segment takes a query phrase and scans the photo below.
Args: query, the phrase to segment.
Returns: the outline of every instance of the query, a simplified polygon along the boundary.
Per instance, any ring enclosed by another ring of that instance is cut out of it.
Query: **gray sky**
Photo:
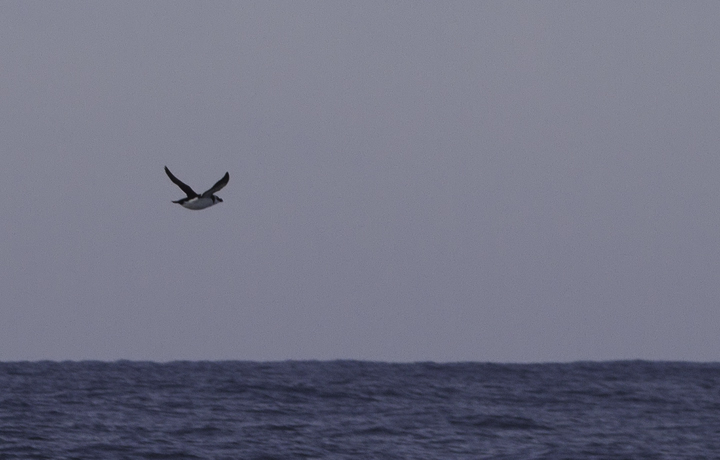
[[[0,360],[73,359],[354,359],[404,361],[547,361],[625,359],[720,360],[720,152],[720,2],[316,2],[3,2],[0,6],[0,259]],[[164,164],[196,190],[205,190],[229,170],[232,180],[219,194],[226,202],[197,213],[170,203],[184,195],[163,173]]]

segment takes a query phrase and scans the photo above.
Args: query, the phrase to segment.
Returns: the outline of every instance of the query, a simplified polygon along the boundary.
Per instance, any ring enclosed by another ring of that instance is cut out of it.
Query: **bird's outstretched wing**
[[[202,197],[206,197],[211,195],[217,192],[223,188],[228,184],[229,180],[229,172],[225,172],[227,173],[217,182],[209,189],[202,194]]]
[[[171,181],[181,188],[188,198],[194,198],[200,196],[195,192],[193,191],[191,187],[181,181],[172,174],[169,169],[165,165],[165,171]]]

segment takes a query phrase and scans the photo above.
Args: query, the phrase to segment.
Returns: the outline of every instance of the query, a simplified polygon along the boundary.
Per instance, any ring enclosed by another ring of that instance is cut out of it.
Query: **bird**
[[[171,202],[182,205],[185,209],[195,210],[199,210],[207,208],[223,201],[220,197],[213,195],[226,186],[229,181],[229,171],[208,190],[199,195],[190,187],[181,181],[172,174],[169,169],[165,165],[165,171],[171,181],[177,185],[187,196],[179,200]]]

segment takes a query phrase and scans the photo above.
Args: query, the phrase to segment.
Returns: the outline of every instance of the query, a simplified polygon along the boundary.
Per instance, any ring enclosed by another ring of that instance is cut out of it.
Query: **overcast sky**
[[[292,1],[280,2],[2,2],[0,8],[0,360],[351,359],[394,361],[479,361],[516,362],[627,359],[720,361],[720,4],[716,2],[418,2]],[[230,171],[230,184],[218,194],[225,202],[203,211],[190,211],[170,202],[185,195],[164,175],[163,165],[200,192]]]

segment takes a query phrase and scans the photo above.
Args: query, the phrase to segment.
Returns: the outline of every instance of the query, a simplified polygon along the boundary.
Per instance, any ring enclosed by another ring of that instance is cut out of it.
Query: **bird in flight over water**
[[[172,202],[179,204],[187,209],[194,210],[201,210],[224,201],[219,197],[213,195],[226,186],[229,181],[229,171],[208,190],[199,195],[190,187],[175,177],[165,165],[165,171],[171,181],[183,190],[187,197]]]

